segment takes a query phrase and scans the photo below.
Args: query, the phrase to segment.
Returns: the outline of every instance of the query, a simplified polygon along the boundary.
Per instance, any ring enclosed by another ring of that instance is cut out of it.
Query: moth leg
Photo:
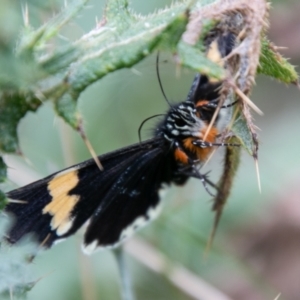
[[[180,168],[179,172],[184,175],[188,177],[192,177],[200,180],[202,183],[206,191],[210,196],[215,197],[215,196],[210,190],[208,186],[210,186],[217,190],[218,190],[218,187],[212,181],[208,179],[208,176],[209,172],[203,174],[197,169],[195,165],[191,165],[193,166],[188,166]]]
[[[195,140],[191,143],[196,146],[202,148],[212,147],[217,146],[224,146],[229,147],[227,146],[239,147],[240,145],[241,144],[233,143],[212,143],[201,140]]]
[[[213,100],[207,103],[200,108],[217,108],[219,103],[219,99],[215,99],[217,100]],[[220,106],[220,108],[229,108],[233,106],[239,102],[239,100],[237,100],[229,104]]]

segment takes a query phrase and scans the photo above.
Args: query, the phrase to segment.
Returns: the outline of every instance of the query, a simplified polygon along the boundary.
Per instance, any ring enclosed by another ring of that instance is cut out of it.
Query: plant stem
[[[125,254],[122,247],[121,247],[119,248],[118,248],[113,251],[115,255],[120,275],[121,283],[121,294],[122,300],[135,300],[135,297],[134,297],[132,288],[130,275],[127,268],[125,258]]]

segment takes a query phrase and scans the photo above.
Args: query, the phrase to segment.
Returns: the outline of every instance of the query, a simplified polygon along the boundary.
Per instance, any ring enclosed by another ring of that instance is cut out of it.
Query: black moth
[[[157,216],[160,202],[159,191],[163,186],[173,183],[178,184],[184,184],[189,177],[195,177],[202,181],[207,190],[207,185],[215,186],[199,171],[199,167],[205,161],[214,146],[226,144],[217,143],[218,135],[223,132],[230,118],[230,103],[224,103],[212,127],[208,130],[210,122],[218,104],[221,82],[211,82],[207,76],[197,75],[194,81],[186,101],[173,106],[169,110],[162,121],[157,127],[153,138],[143,142],[123,148],[99,157],[105,171],[100,171],[93,159],[80,163],[21,188],[8,192],[7,197],[12,200],[7,206],[5,211],[14,216],[15,221],[7,234],[7,240],[12,243],[19,241],[26,234],[33,233],[40,245],[47,248],[57,241],[64,239],[73,234],[88,221],[88,225],[84,237],[84,252],[89,253],[101,247],[112,247],[116,246],[135,231]],[[218,46],[221,58],[227,55],[233,47],[233,43],[224,43],[232,39],[227,36],[220,36],[214,41]]]

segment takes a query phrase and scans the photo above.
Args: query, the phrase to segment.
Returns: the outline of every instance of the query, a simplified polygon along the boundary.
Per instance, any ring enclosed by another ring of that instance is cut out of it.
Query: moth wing
[[[7,239],[13,244],[29,233],[33,233],[38,242],[45,247],[50,247],[55,241],[66,238],[77,231],[93,214],[96,209],[106,199],[106,195],[119,177],[136,160],[145,153],[158,147],[160,141],[153,139],[142,143],[130,146],[98,157],[105,168],[101,172],[95,163],[92,159],[82,163],[78,164],[21,188],[12,191],[6,194],[9,199],[16,200],[8,204],[5,210],[9,214],[13,215],[15,220],[7,235]]]
[[[85,233],[83,249],[85,253],[89,254],[102,247],[112,247],[116,246],[125,239],[132,235],[137,230],[145,225],[157,216],[160,210],[159,190],[163,182],[167,182],[166,167],[165,157],[158,151],[150,151],[152,152],[146,153],[131,165],[129,165],[125,171],[111,187],[110,191],[106,195],[101,204],[97,209],[94,214]]]

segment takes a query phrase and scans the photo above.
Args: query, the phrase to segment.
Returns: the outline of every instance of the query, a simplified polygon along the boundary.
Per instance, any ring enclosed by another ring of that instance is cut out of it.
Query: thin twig
[[[97,291],[95,283],[95,277],[93,273],[91,262],[91,259],[82,253],[80,246],[78,249],[80,249],[78,252],[79,258],[80,278],[82,299],[85,300],[97,300],[99,299],[97,293]]]
[[[125,258],[125,254],[122,248],[120,248],[122,247],[118,248],[113,251],[115,255],[118,266],[121,282],[121,292],[122,300],[133,300],[135,299],[133,294],[131,282],[130,275],[127,268]]]
[[[233,300],[193,273],[180,265],[176,265],[151,245],[140,239],[136,238],[132,238],[125,246],[125,250],[138,261],[153,271],[163,275],[180,290],[194,299],[195,299]]]

